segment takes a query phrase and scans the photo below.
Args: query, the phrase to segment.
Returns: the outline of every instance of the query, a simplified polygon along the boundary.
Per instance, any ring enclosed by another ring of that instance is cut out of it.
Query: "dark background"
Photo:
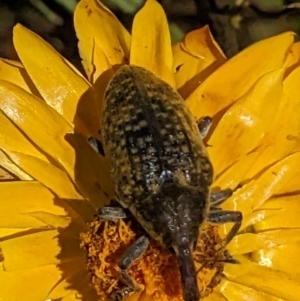
[[[289,30],[300,32],[300,2],[295,2],[279,0],[193,0],[160,0],[169,20],[172,39],[173,43],[180,41],[184,33],[208,24],[212,31],[214,36],[228,57],[232,56],[250,44],[258,40]],[[73,27],[73,13],[77,0],[0,0],[0,56],[4,58],[18,59],[12,43],[12,29],[15,23],[20,23],[34,31],[50,43],[63,55],[78,67],[80,63],[77,48],[77,41]],[[130,31],[135,12],[142,6],[145,0],[103,0],[102,2],[110,8],[125,26]]]

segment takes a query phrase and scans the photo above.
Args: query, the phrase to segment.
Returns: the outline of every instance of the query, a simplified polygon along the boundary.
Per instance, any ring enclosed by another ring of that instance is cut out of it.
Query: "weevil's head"
[[[176,254],[181,277],[184,301],[198,301],[200,297],[193,257],[193,250],[199,235],[199,231],[206,218],[209,206],[209,192],[210,188],[208,184],[198,186],[189,184],[181,173],[175,172],[164,172],[162,174],[159,189],[149,195],[141,202],[136,204],[143,206],[137,208],[142,215],[142,218],[138,219],[145,229],[152,237],[160,242],[172,252]],[[140,215],[136,214],[137,218]]]
[[[165,175],[158,192],[157,192],[152,200],[156,215],[154,227],[157,225],[157,231],[161,233],[163,238],[163,242],[167,248],[175,250],[175,246],[181,244],[182,239],[187,240],[193,250],[193,246],[197,240],[199,233],[199,229],[206,219],[210,201],[209,193],[210,189],[209,185],[195,186],[190,185],[184,180],[186,179],[180,180],[180,174],[170,174],[167,176]]]
[[[201,189],[184,185],[177,181],[170,180],[165,182],[161,188],[157,205],[157,214],[156,221],[157,231],[161,231],[163,241],[166,247],[176,254],[178,265],[180,271],[183,295],[184,301],[198,301],[200,297],[193,257],[193,250],[199,235],[199,229],[204,222],[206,217],[209,204],[209,188]]]

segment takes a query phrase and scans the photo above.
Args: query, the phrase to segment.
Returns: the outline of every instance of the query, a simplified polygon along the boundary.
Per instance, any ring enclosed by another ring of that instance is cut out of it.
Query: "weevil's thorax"
[[[182,221],[182,228],[189,217],[196,223],[201,223],[201,219],[194,219],[193,214],[203,213],[208,205],[209,187],[212,181],[213,173],[212,166],[200,137],[196,122],[184,104],[183,100],[174,89],[148,71],[140,67],[132,66],[123,66],[117,72],[110,83],[106,92],[102,123],[102,133],[105,153],[108,157],[111,165],[111,174],[120,204],[131,211],[146,230],[155,238],[161,238],[161,227],[171,217]],[[154,217],[166,215],[166,221],[160,222]],[[196,197],[191,192],[200,191],[204,195]],[[157,223],[157,228],[153,225]]]
[[[153,219],[153,229],[155,233],[160,233],[163,244],[169,249],[173,249],[182,244],[188,244],[192,246],[198,237],[199,231],[199,225],[202,225],[207,215],[209,202],[209,186],[197,188],[192,187],[181,181],[176,174],[169,174],[163,175],[164,178],[161,183],[159,192],[151,196],[152,200],[148,204],[148,210],[142,213],[146,221],[148,219]]]

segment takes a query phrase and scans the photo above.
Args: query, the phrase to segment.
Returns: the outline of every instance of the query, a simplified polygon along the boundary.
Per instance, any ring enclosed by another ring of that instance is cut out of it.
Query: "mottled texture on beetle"
[[[189,269],[194,269],[191,252],[193,245],[197,239],[200,226],[206,217],[209,207],[209,188],[212,182],[213,174],[213,169],[202,141],[196,122],[178,93],[168,85],[150,72],[140,67],[134,66],[123,66],[117,72],[110,83],[106,92],[102,126],[102,132],[105,155],[108,156],[111,166],[111,175],[114,182],[118,200],[123,207],[128,208],[147,232],[166,247],[174,250],[178,258],[181,274],[190,274]],[[181,280],[186,282],[184,286],[195,286],[195,279],[186,278]],[[195,300],[195,297],[186,296],[185,299]]]

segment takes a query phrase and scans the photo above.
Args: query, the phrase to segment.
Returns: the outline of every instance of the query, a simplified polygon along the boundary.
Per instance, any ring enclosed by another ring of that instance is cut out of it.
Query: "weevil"
[[[216,223],[235,222],[224,242],[225,246],[239,230],[242,218],[241,213],[236,211],[222,211],[219,206],[231,193],[229,189],[211,194],[210,189],[213,179],[213,168],[202,139],[209,127],[211,119],[207,118],[202,119],[200,131],[197,123],[181,97],[172,87],[149,71],[141,67],[127,65],[122,67],[115,73],[108,86],[105,93],[101,132],[104,152],[110,162],[111,170],[111,177],[114,183],[118,203],[124,208],[128,209],[140,224],[148,235],[170,251],[175,253],[180,271],[183,295],[184,301],[198,301],[200,296],[193,256],[193,250],[199,234],[201,227],[206,220]],[[140,289],[126,272],[134,260],[140,257],[146,250],[150,239],[146,235],[138,238],[136,242],[131,245],[119,262],[122,280],[127,286],[118,296],[126,295],[131,291],[136,291]],[[123,218],[122,208],[112,208],[108,207],[103,209],[100,215],[104,218],[110,219]]]

